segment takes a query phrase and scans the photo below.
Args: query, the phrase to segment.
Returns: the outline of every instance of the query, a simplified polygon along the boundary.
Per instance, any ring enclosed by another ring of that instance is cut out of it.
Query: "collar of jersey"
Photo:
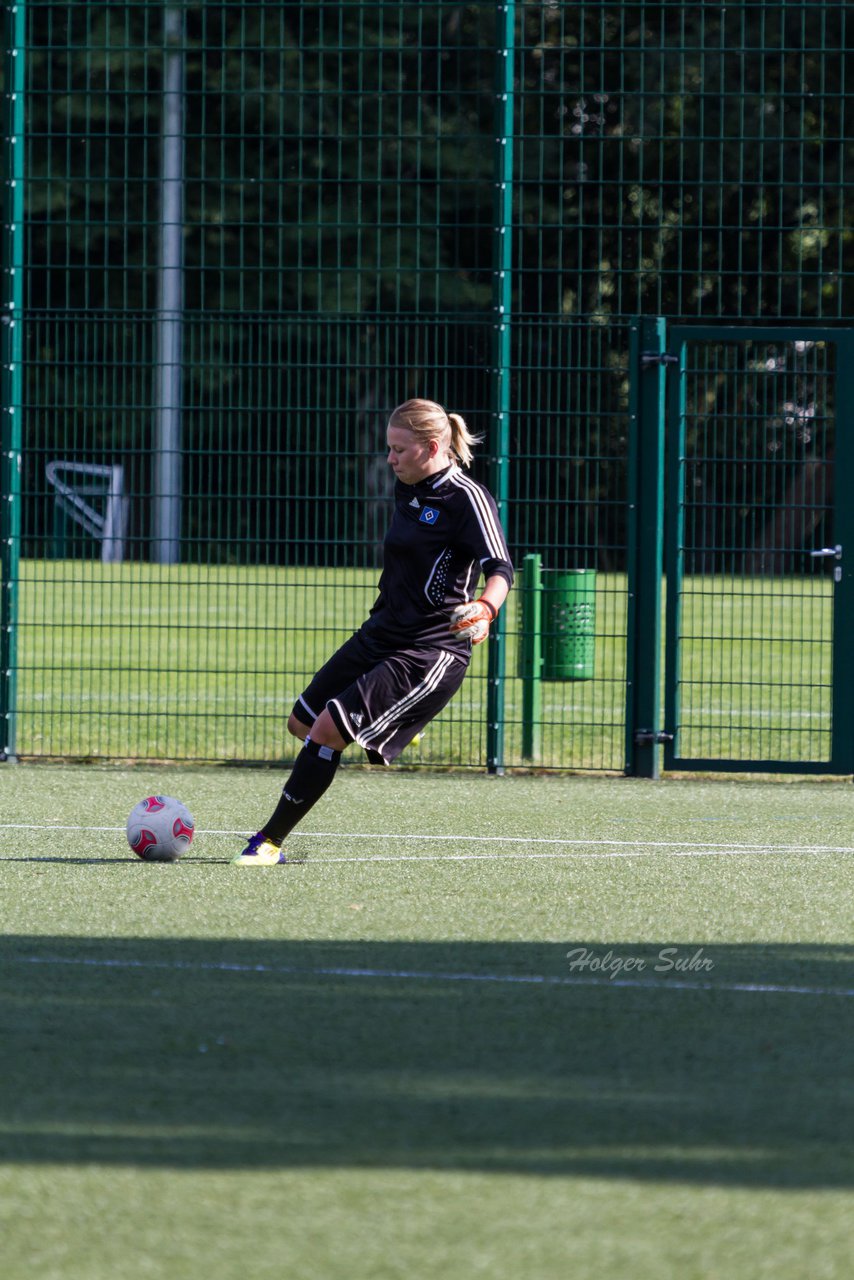
[[[455,463],[451,463],[441,471],[433,473],[412,487],[415,491],[428,492],[438,488],[454,473],[459,469]]]

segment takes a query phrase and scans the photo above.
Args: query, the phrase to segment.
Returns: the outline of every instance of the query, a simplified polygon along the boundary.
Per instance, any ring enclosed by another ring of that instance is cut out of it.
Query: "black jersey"
[[[366,636],[384,645],[427,645],[466,655],[471,650],[471,641],[462,634],[453,634],[448,631],[451,609],[474,598],[480,576],[502,575],[512,586],[513,569],[494,499],[488,491],[454,464],[416,484],[395,483],[395,511],[384,542],[383,565],[378,598],[362,630]]]

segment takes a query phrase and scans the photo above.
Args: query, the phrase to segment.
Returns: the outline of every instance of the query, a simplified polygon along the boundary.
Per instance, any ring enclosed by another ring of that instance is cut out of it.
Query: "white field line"
[[[459,861],[481,859],[588,857],[629,857],[662,852],[681,857],[764,854],[806,854],[813,855],[854,853],[853,846],[787,844],[783,843],[748,844],[743,842],[721,843],[710,842],[626,840],[591,838],[480,836],[456,834],[422,834],[297,831],[298,839],[351,841],[442,842],[453,845],[468,844],[494,844],[517,846],[508,852],[416,854],[379,854],[344,856],[323,856],[318,862],[361,862],[439,860]],[[18,823],[0,824],[0,830],[26,830],[50,833],[61,832],[124,833],[124,826],[103,826]],[[219,829],[197,829],[197,836],[220,836],[245,840],[246,830]],[[563,846],[560,850],[532,852],[531,846]]]
[[[227,962],[153,961],[128,958],[65,957],[24,955],[10,958],[18,963],[51,966],[78,966],[95,968],[211,972],[229,972],[250,974],[392,980],[401,981],[484,983],[504,985],[548,987],[603,987],[690,991],[724,991],[733,993],[853,997],[854,989],[767,983],[713,982],[679,979],[606,978],[527,974],[521,975],[421,970],[406,970],[329,966],[294,966]]]

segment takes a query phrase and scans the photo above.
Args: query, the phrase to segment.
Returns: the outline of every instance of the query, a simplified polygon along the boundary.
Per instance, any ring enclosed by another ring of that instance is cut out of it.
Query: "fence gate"
[[[854,441],[854,331],[844,329],[674,326],[669,331],[664,359],[668,364],[665,559],[666,580],[665,705],[665,767],[673,769],[850,773],[854,767],[854,665],[850,651],[854,604]]]

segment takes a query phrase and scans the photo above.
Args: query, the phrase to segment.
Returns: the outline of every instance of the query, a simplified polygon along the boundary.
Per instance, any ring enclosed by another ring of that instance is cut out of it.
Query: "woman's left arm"
[[[510,591],[510,584],[504,576],[499,574],[495,574],[486,580],[484,589],[480,594],[479,599],[483,600],[493,608],[496,615],[504,603]]]

